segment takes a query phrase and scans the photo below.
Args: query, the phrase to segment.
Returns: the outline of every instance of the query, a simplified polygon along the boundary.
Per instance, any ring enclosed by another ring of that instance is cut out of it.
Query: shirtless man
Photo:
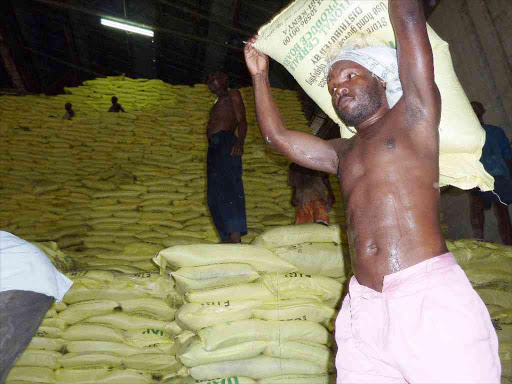
[[[357,133],[353,138],[328,141],[300,132],[287,130],[272,97],[268,77],[268,57],[252,46],[257,37],[250,39],[245,48],[246,63],[253,79],[257,117],[261,132],[267,143],[300,165],[317,170],[337,174],[342,184],[354,276],[336,322],[336,339],[338,346],[336,361],[338,383],[499,383],[501,372],[496,334],[485,306],[452,255],[447,250],[439,222],[439,127],[441,107],[440,95],[434,80],[433,56],[427,33],[423,10],[419,0],[389,0],[390,16],[397,38],[398,51],[385,47],[369,47],[384,51],[392,50],[395,64],[398,56],[399,80],[403,93],[394,107],[388,104],[386,88],[391,86],[359,63],[343,58],[343,51],[329,64],[328,87],[335,110],[346,124],[355,127]]]
[[[126,112],[120,103],[118,103],[118,98],[115,96],[114,95],[111,99],[112,105],[109,109],[108,113],[109,112],[116,112],[114,113],[122,112]]]
[[[228,78],[226,74],[221,72],[216,72],[209,75],[207,82],[209,89],[218,96],[211,110],[210,117],[207,127],[207,135],[209,143],[207,158],[207,167],[208,187],[207,194],[208,204],[214,224],[222,241],[229,243],[241,243],[241,235],[247,235],[245,200],[242,178],[242,157],[247,128],[245,108],[240,92],[236,89],[228,90]],[[238,138],[234,133],[238,127]]]

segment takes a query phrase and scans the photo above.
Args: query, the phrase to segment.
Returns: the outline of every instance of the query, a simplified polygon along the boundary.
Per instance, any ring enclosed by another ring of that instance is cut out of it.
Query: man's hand
[[[244,145],[239,139],[238,139],[236,143],[234,144],[231,152],[231,156],[236,157],[240,157],[243,155]]]
[[[256,36],[252,36],[248,41],[245,46],[244,50],[244,54],[247,66],[250,73],[252,77],[256,77],[262,75],[267,75],[269,67],[269,60],[268,56],[263,53],[255,48],[251,45],[256,42],[257,38]]]

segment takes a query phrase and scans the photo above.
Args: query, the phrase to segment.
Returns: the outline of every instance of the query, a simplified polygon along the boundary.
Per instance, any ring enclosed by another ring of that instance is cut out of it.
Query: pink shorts
[[[337,383],[500,383],[501,367],[498,352],[498,340],[487,309],[450,252],[425,261],[393,274],[384,277],[382,294],[359,284],[354,276],[350,281],[349,290],[336,321],[336,341],[339,349],[336,357]]]

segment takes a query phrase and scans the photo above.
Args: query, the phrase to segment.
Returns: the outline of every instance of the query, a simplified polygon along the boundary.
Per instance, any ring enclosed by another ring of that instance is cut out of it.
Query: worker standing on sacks
[[[268,73],[269,58],[253,46],[258,37],[251,38],[245,48],[245,58],[253,80],[258,121],[262,135],[267,143],[300,165],[321,171],[337,174],[343,186],[354,275],[336,323],[336,339],[338,346],[336,361],[338,383],[383,383],[430,382],[499,383],[501,370],[498,352],[498,342],[487,309],[446,247],[439,221],[439,130],[441,99],[434,77],[433,57],[420,0],[389,0],[390,16],[397,38],[397,50],[382,46],[371,46],[341,50],[329,61],[327,82],[334,108],[345,124],[356,127],[357,133],[353,138],[326,141],[304,133],[287,130],[271,95]]]
[[[210,112],[210,119],[207,126],[208,147],[207,160],[207,200],[213,222],[223,243],[241,243],[241,236],[247,235],[247,229],[245,199],[242,177],[242,158],[247,130],[247,125],[245,107],[239,90],[228,90],[228,76],[222,72],[216,72],[209,75],[207,84],[209,88],[217,97]],[[238,128],[238,138],[234,133]]]

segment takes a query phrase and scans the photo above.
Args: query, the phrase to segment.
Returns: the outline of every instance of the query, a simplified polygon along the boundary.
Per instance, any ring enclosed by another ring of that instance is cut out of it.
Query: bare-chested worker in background
[[[242,157],[247,129],[245,107],[239,89],[228,90],[228,76],[222,72],[216,72],[209,75],[207,83],[209,88],[217,97],[211,110],[207,130],[209,145],[207,157],[207,167],[208,189],[207,194],[208,204],[214,224],[222,241],[229,243],[241,243],[241,235],[247,235],[247,229],[244,191],[242,177]],[[234,134],[238,128],[238,137]]]
[[[452,255],[447,250],[439,223],[439,127],[441,108],[441,98],[434,79],[433,56],[427,33],[424,13],[419,0],[389,0],[390,16],[397,38],[397,50],[384,46],[375,46],[341,51],[329,62],[328,87],[334,108],[347,126],[354,126],[357,132],[353,138],[328,141],[300,132],[287,130],[271,95],[268,73],[269,58],[251,45],[257,38],[251,38],[245,49],[246,62],[253,79],[257,117],[261,132],[267,143],[280,151],[294,162],[312,169],[337,174],[341,183],[345,204],[354,277],[350,280],[349,291],[336,322],[336,339],[338,346],[336,361],[338,383],[499,383],[501,372],[496,334],[485,306]],[[387,92],[396,90],[396,84],[392,84],[394,71],[401,95],[396,103],[388,104]]]

